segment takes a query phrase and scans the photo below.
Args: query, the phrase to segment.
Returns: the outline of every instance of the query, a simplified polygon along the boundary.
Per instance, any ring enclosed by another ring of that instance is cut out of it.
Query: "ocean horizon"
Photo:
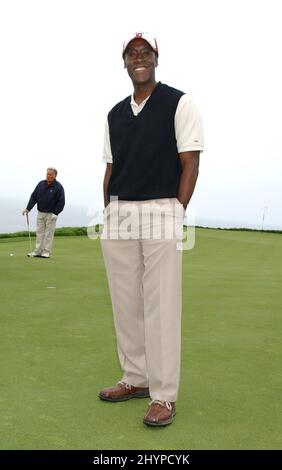
[[[63,212],[59,215],[56,227],[82,227],[94,225],[98,223],[103,224],[103,207],[95,206],[87,207],[83,205],[79,206],[67,204]],[[263,223],[259,224],[253,221],[237,220],[228,220],[216,218],[200,216],[195,216],[191,224],[188,216],[184,218],[184,225],[192,225],[210,228],[229,229],[233,228],[237,229],[270,230],[282,230],[282,225]],[[0,234],[13,233],[27,230],[27,223],[26,219],[22,214],[23,206],[20,200],[2,199],[0,202]],[[35,232],[36,228],[36,219],[37,211],[35,207],[29,214],[30,230]]]

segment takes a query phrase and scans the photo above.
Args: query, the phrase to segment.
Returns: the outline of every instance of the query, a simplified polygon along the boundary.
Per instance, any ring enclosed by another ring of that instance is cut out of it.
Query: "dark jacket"
[[[53,213],[57,215],[63,210],[65,203],[64,187],[55,179],[49,186],[46,180],[40,181],[31,195],[30,199],[27,206],[29,212],[34,206],[37,202],[37,207],[38,211],[48,213]]]

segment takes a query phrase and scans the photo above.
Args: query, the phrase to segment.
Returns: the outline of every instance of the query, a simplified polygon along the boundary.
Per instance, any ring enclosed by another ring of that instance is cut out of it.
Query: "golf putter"
[[[32,247],[31,238],[30,231],[29,220],[28,213],[26,213],[27,224],[28,228],[29,241],[30,245],[30,253],[32,253]]]

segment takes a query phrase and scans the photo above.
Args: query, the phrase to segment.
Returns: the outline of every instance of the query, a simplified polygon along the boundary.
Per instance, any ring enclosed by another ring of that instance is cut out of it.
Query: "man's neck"
[[[157,84],[157,83],[155,80],[154,82],[147,84],[138,85],[134,85],[134,98],[135,102],[139,105],[142,102],[149,96],[150,96],[152,92]]]

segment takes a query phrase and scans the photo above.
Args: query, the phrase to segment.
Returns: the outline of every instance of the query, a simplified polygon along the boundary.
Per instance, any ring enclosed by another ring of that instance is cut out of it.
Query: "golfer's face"
[[[145,40],[138,38],[130,42],[126,50],[124,61],[124,64],[127,69],[128,74],[133,82],[133,84],[145,84],[151,82],[155,80],[155,69],[157,65],[157,58],[153,50],[150,46]]]
[[[46,179],[48,184],[49,182],[49,184],[53,182],[54,181],[56,177],[55,172],[48,170],[47,172]]]

